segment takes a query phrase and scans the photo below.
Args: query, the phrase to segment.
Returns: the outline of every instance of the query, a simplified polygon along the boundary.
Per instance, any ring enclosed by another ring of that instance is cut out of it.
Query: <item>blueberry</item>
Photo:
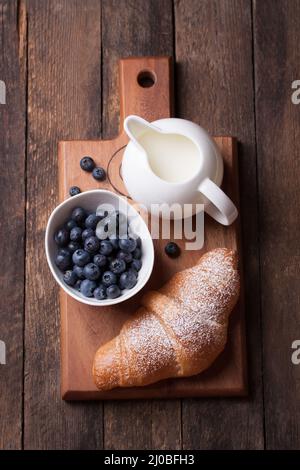
[[[80,291],[81,283],[82,281],[78,279],[74,285],[73,287],[77,290]]]
[[[141,260],[137,259],[134,259],[131,264],[130,266],[137,271],[141,270],[142,264]]]
[[[107,259],[106,256],[99,253],[98,253],[93,257],[93,261],[99,268],[103,268],[107,263]]]
[[[81,241],[82,231],[82,229],[81,228],[76,226],[77,227],[72,228],[72,230],[70,232],[70,237],[71,241],[76,242],[77,242]]]
[[[67,270],[69,271],[66,271],[63,277],[64,282],[68,285],[71,286],[72,286],[76,283],[77,279],[77,276],[75,272],[71,270]]]
[[[113,299],[119,297],[121,294],[120,288],[116,285],[114,284],[107,287],[106,294],[108,298]]]
[[[134,240],[136,240],[136,244],[137,248],[141,248],[142,242],[140,237],[138,237]]]
[[[121,289],[129,289],[133,288],[136,284],[137,282],[137,278],[133,272],[131,271],[127,271],[123,273],[122,273],[119,280],[119,285]]]
[[[86,212],[83,208],[77,207],[72,212],[71,218],[75,221],[77,225],[81,225],[83,224],[86,217]]]
[[[76,226],[76,222],[72,219],[68,220],[65,226],[67,230],[72,231],[70,230]]]
[[[88,264],[84,266],[83,272],[85,277],[90,280],[95,280],[99,278],[100,274],[100,270],[98,266],[96,264],[92,263],[88,263]]]
[[[82,237],[83,243],[87,238],[95,236],[95,233],[93,229],[89,228],[84,230],[83,229],[82,235]]]
[[[64,256],[66,255],[70,255],[71,252],[70,251],[68,247],[69,246],[61,248],[58,249],[58,253],[56,254]]]
[[[74,265],[73,269],[77,276],[79,280],[81,280],[85,279],[84,270],[84,268],[80,266],[76,265]]]
[[[105,286],[109,286],[113,284],[116,284],[117,280],[117,275],[110,271],[107,271],[103,273],[102,278],[102,282]]]
[[[116,237],[109,237],[109,240],[113,247],[113,249],[114,249],[118,250],[119,248],[119,239]]]
[[[121,250],[128,252],[133,252],[136,248],[137,247],[136,240],[130,238],[119,239],[119,246]]]
[[[113,256],[108,256],[106,257],[108,265],[115,259]]]
[[[86,279],[82,281],[80,287],[80,291],[84,296],[88,297],[92,297],[93,295],[93,293],[97,286],[96,282],[88,279]]]
[[[126,270],[126,264],[124,260],[120,259],[114,259],[114,260],[110,262],[110,269],[113,273],[118,274],[120,274]]]
[[[133,255],[132,253],[134,259],[139,259],[137,260],[141,259],[141,250],[140,248],[136,248],[133,253]]]
[[[81,192],[80,188],[76,186],[72,186],[69,190],[69,194],[70,196],[74,196],[80,193],[81,193]]]
[[[125,261],[125,263],[131,263],[133,258],[132,253],[131,253],[120,250],[117,254],[117,258]]]
[[[113,251],[113,246],[109,240],[102,240],[100,244],[100,253],[107,256],[108,255]]]
[[[60,250],[55,259],[55,263],[57,266],[61,271],[65,271],[72,267],[72,262],[71,253],[65,249],[63,253],[62,250]]]
[[[68,244],[69,240],[69,231],[65,228],[61,228],[55,233],[54,238],[55,242],[58,246],[62,247]]]
[[[85,266],[90,260],[90,254],[86,251],[82,249],[77,249],[73,254],[72,259],[74,264],[76,264],[81,267]]]
[[[92,172],[95,166],[94,160],[90,157],[88,156],[84,156],[80,161],[80,166],[83,170],[88,172]]]
[[[84,243],[84,248],[87,252],[92,254],[96,253],[99,249],[100,245],[99,240],[97,237],[93,236],[88,238],[87,238]]]
[[[101,167],[95,167],[93,170],[92,174],[94,178],[95,179],[99,181],[104,181],[106,178],[106,174],[105,170]]]
[[[106,293],[106,287],[104,285],[100,284],[94,291],[94,297],[98,300],[103,300],[107,298]]]
[[[127,271],[133,274],[134,274],[135,277],[138,278],[138,271],[132,267],[130,267]]]
[[[67,247],[70,252],[72,253],[81,248],[81,244],[79,242],[75,241],[70,241]]]
[[[92,214],[90,214],[85,220],[85,226],[87,229],[91,229],[95,230],[98,223],[101,219],[102,218],[94,213]]]
[[[173,242],[169,242],[165,247],[165,253],[170,257],[175,258],[179,256],[180,254],[180,250],[179,246],[175,243]]]

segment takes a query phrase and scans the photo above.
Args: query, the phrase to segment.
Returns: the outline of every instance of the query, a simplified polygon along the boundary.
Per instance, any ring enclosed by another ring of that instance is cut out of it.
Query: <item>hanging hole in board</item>
[[[144,88],[149,88],[155,85],[156,81],[156,76],[154,73],[154,72],[148,70],[144,70],[140,72],[137,77],[137,81],[140,86]]]

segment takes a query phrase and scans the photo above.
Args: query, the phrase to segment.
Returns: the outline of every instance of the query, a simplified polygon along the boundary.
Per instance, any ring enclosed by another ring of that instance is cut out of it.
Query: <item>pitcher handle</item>
[[[205,207],[205,211],[214,219],[218,222],[224,225],[228,225],[232,224],[237,217],[238,213],[237,209],[233,203],[230,199],[213,181],[206,177],[202,182],[198,188],[198,190],[211,202]]]

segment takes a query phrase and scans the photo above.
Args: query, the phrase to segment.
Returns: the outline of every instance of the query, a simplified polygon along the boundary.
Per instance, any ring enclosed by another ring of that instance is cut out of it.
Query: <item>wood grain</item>
[[[28,151],[27,176],[27,248],[26,281],[25,375],[24,444],[25,448],[47,449],[62,448],[70,449],[75,448],[93,449],[103,447],[102,404],[69,405],[61,401],[59,390],[60,372],[59,316],[57,297],[58,290],[48,268],[44,254],[44,233],[48,217],[58,201],[57,178],[57,140],[72,138],[96,138],[100,137],[101,115],[101,77],[100,73],[101,53],[101,15],[99,2],[94,0],[64,0],[43,2],[33,0],[28,3]]]
[[[300,195],[299,176],[300,146],[300,105],[293,104],[291,100],[293,80],[299,79],[300,52],[299,48],[300,34],[299,26],[300,12],[300,3],[296,1],[254,2],[255,59],[257,136],[259,194],[262,310],[263,316],[264,368],[266,447],[270,449],[300,449],[300,402],[299,398],[300,382],[300,367],[291,363],[292,341],[300,339],[300,274],[299,267],[300,253],[299,236],[300,218],[299,205]]]
[[[125,0],[103,0],[102,5],[102,19],[103,81],[103,137],[108,138],[117,135],[119,127],[119,97],[117,72],[119,59],[127,56],[173,55],[172,0],[137,0],[133,2]],[[152,402],[144,400],[138,403],[129,402],[123,403],[113,402],[104,404],[104,444],[107,449],[161,448],[178,449],[181,445],[181,423],[180,419],[181,405],[179,400],[162,403],[158,401]],[[157,434],[157,429],[161,430]]]
[[[239,448],[263,448],[262,375],[265,381],[266,448],[299,448],[299,367],[291,365],[291,342],[299,336],[299,264],[298,260],[299,192],[298,176],[299,107],[291,104],[291,82],[299,78],[299,2],[295,0],[264,1],[226,0],[219,1],[165,0],[86,0],[0,0],[0,78],[8,85],[7,106],[0,105],[1,207],[1,215],[14,221],[8,226],[0,226],[1,256],[2,286],[9,294],[0,298],[0,339],[5,339],[8,347],[8,366],[0,366],[0,448],[20,448],[22,444],[23,277],[22,268],[24,237],[24,158],[26,54],[26,13],[28,17],[29,48],[28,101],[28,160],[27,183],[28,199],[27,222],[26,338],[24,442],[26,448],[100,448],[103,442],[107,448]],[[104,137],[112,137],[118,133],[119,103],[116,71],[118,58],[131,55],[177,55],[176,76],[177,114],[200,123],[216,135],[231,133],[240,139],[239,151],[247,316],[248,350],[250,354],[251,399],[243,400],[182,400],[182,417],[180,401],[149,401],[104,403],[104,435],[101,404],[62,404],[59,395],[59,324],[57,290],[45,263],[43,245],[43,232],[47,218],[57,201],[56,140],[71,138],[101,138],[101,125]],[[261,242],[261,276],[263,319],[264,360],[262,368],[259,304],[258,243]],[[254,118],[254,98],[256,102],[258,165],[256,169]],[[103,50],[103,98],[101,103],[101,46]],[[252,52],[251,5],[253,3],[254,47]],[[171,25],[174,2],[175,26]],[[257,225],[257,204],[261,213]],[[260,185],[257,193],[256,170]],[[18,263],[12,262],[18,252]]]
[[[1,282],[2,295],[0,297],[0,340],[6,342],[6,365],[0,365],[0,449],[20,449],[22,444],[22,417],[23,413],[22,404],[23,382],[23,314],[24,292],[24,246],[25,224],[25,102],[25,85],[19,61],[19,44],[17,19],[18,15],[18,1],[0,0],[0,49],[1,53],[0,68],[0,79],[6,84],[6,104],[0,104],[0,131],[1,193],[0,210],[1,214],[0,235]]]
[[[250,356],[250,398],[246,400],[194,400],[184,401],[182,409],[183,433],[183,448],[216,448],[264,448],[261,370],[261,338],[260,325],[257,201],[255,139],[252,70],[252,50],[251,7],[250,3],[238,0],[219,2],[220,1],[175,0],[175,14],[177,77],[176,99],[178,116],[196,121],[215,135],[226,134],[237,136],[240,142],[239,150],[243,252],[248,343],[248,349]]]

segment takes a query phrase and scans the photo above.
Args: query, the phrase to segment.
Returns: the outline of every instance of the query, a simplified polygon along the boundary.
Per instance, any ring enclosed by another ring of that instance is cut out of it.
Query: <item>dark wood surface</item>
[[[125,448],[203,448],[300,448],[300,410],[299,389],[300,367],[291,364],[291,342],[300,338],[299,307],[300,300],[299,263],[299,161],[300,107],[291,103],[291,82],[299,78],[300,0],[255,1],[241,0],[84,0],[0,0],[0,77],[8,86],[7,105],[0,105],[1,218],[10,222],[0,224],[1,258],[0,339],[7,343],[7,365],[0,365],[0,448]],[[176,61],[175,110],[178,116],[194,120],[216,135],[233,135],[239,139],[240,187],[248,342],[250,397],[243,399],[211,399],[67,404],[61,401],[59,390],[59,319],[57,289],[46,264],[43,241],[47,218],[57,202],[57,141],[72,138],[84,139],[114,137],[118,128],[117,61],[127,55],[173,55]]]
[[[0,448],[12,449],[20,448],[22,441],[22,419],[23,409],[22,404],[23,382],[23,336],[24,314],[24,251],[25,229],[25,130],[26,126],[25,115],[25,84],[22,71],[23,63],[23,57],[19,57],[19,50],[18,33],[16,26],[18,11],[16,2],[0,2],[0,76],[6,86],[6,101],[10,105],[0,104],[1,123],[0,128],[0,156],[1,166],[0,173],[1,195],[0,252],[1,266],[0,285],[3,293],[0,297],[0,339],[6,343],[6,365],[0,365]]]

